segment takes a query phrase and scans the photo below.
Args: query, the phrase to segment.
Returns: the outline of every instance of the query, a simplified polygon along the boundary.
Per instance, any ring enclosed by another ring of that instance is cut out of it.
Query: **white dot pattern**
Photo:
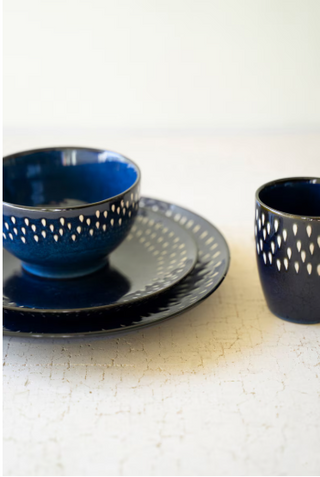
[[[67,240],[71,243],[75,241],[73,236],[77,235],[81,235],[89,237],[100,237],[99,233],[94,235],[90,227],[93,223],[95,230],[102,234],[108,232],[108,226],[117,227],[121,227],[126,219],[133,216],[132,214],[137,212],[138,206],[137,200],[139,195],[135,194],[131,200],[122,200],[116,204],[107,205],[111,210],[96,210],[87,218],[83,213],[73,218],[68,223],[66,217],[58,217],[57,219],[51,220],[43,217],[38,219],[39,221],[35,223],[31,223],[31,219],[27,217],[20,219],[13,216],[7,217],[4,222],[4,226],[8,233],[3,237],[5,241],[18,239],[24,243],[28,243],[28,239],[24,242],[21,238],[21,234],[25,235],[27,239],[30,233],[34,243],[40,245],[49,241],[56,243],[58,242],[62,244]],[[20,221],[24,222],[22,226]],[[136,197],[135,201],[132,200]]]
[[[169,224],[163,223],[163,219],[157,217],[157,221],[152,217],[139,214],[125,242],[136,243],[130,247],[143,247],[143,253],[150,254],[148,260],[154,261],[156,272],[150,275],[150,282],[143,288],[124,297],[123,302],[130,302],[158,292],[170,286],[186,274],[190,267],[191,262],[196,258],[196,249],[192,260],[189,251],[187,256],[186,244],[182,240],[180,236],[176,236]],[[167,250],[173,250],[175,246],[176,251],[169,254]],[[202,235],[203,238],[207,237],[207,233]],[[207,254],[207,258],[211,258],[211,254]],[[212,243],[214,239],[209,242]]]
[[[320,275],[320,235],[318,235],[320,228],[320,221],[314,221],[312,223],[304,222],[291,224],[287,218],[274,219],[274,215],[262,209],[261,204],[257,204],[255,212],[255,219],[254,230],[255,234],[257,255],[259,256],[263,250],[262,262],[266,266],[276,266],[277,272],[286,272],[290,273],[290,269],[296,274],[300,274],[304,272],[306,276]],[[261,228],[262,222],[266,222],[267,228]],[[275,260],[271,260],[274,255]],[[270,260],[265,260],[267,256]]]

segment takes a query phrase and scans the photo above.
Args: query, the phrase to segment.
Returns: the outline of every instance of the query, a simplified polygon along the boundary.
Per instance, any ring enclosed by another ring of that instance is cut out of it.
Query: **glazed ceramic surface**
[[[101,270],[88,276],[68,280],[44,279],[25,272],[16,258],[5,251],[4,260],[4,307],[21,312],[31,311],[49,314],[56,314],[59,309],[65,314],[79,311],[111,308],[126,303],[131,303],[153,295],[169,288],[179,281],[191,271],[197,261],[197,247],[191,236],[181,227],[169,219],[148,209],[142,209],[139,214],[129,234],[122,244],[110,255],[108,264]]]
[[[3,239],[5,248],[21,260],[25,269],[39,276],[65,278],[84,275],[104,266],[104,258],[116,248],[128,234],[138,210],[140,185],[140,173],[138,167],[130,160],[114,152],[80,148],[55,148],[38,150],[11,155],[4,158],[4,174]]]
[[[124,303],[111,309],[94,307],[90,309],[92,290],[89,279],[96,281],[104,292],[104,297],[108,297],[108,286],[103,279],[103,271],[97,272],[95,280],[92,276],[83,277],[84,285],[81,289],[83,309],[65,312],[60,309],[51,309],[50,313],[39,308],[34,310],[25,308],[16,309],[6,303],[4,310],[4,333],[11,336],[58,337],[74,337],[86,335],[103,335],[107,333],[132,330],[138,327],[150,325],[179,314],[184,311],[191,308],[211,294],[221,284],[227,273],[230,259],[228,247],[221,233],[211,224],[196,214],[175,205],[152,199],[143,198],[140,202],[141,213],[143,217],[149,216],[152,211],[161,216],[171,223],[171,227],[178,226],[182,228],[196,244],[198,253],[196,265],[189,274],[177,284],[162,293],[158,293],[151,297],[133,302],[129,305]],[[113,301],[120,300],[119,296],[124,294],[128,285],[122,279],[115,267],[113,271],[115,284]],[[4,284],[6,290],[6,284],[14,275],[9,272]],[[10,288],[19,296],[19,285]],[[42,290],[39,283],[38,290]],[[132,240],[124,243],[130,244]]]
[[[256,193],[255,229],[257,262],[262,286],[268,306],[273,313],[281,318],[299,323],[320,323],[320,179],[308,178],[293,178],[276,181],[261,187]]]

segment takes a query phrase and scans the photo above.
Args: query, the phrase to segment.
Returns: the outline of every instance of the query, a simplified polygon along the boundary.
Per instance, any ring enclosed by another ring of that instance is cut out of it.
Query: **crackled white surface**
[[[152,328],[104,339],[82,339],[77,341],[4,339],[4,475],[231,475],[318,475],[320,471],[319,441],[320,437],[320,325],[306,326],[287,323],[274,317],[265,305],[256,270],[254,232],[254,191],[260,184],[278,177],[292,175],[319,175],[320,134],[219,136],[210,134],[133,132],[43,131],[37,135],[8,130],[5,134],[5,153],[44,145],[74,144],[108,148],[120,151],[138,162],[143,170],[142,193],[178,203],[198,212],[218,226],[225,235],[230,245],[232,260],[228,277],[216,293],[192,311]]]

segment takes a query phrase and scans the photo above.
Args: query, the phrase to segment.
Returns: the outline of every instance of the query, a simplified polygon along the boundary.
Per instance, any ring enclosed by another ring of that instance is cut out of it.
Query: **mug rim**
[[[269,206],[261,200],[260,195],[261,192],[268,187],[279,184],[287,182],[309,182],[314,181],[313,183],[320,183],[320,177],[304,177],[298,176],[296,177],[292,177],[277,179],[266,183],[261,186],[256,190],[255,197],[257,202],[264,207],[268,211],[280,216],[286,217],[297,220],[301,220],[320,221],[320,216],[302,215],[293,214],[279,210]]]
[[[3,208],[22,211],[25,210],[38,212],[55,212],[79,210],[99,206],[115,200],[128,193],[138,185],[141,179],[141,172],[139,166],[133,161],[122,154],[108,149],[103,149],[79,146],[55,146],[53,147],[39,148],[27,150],[7,155],[3,157],[3,167],[6,161],[13,158],[39,152],[60,151],[71,149],[82,150],[94,152],[109,152],[118,155],[120,159],[124,159],[124,162],[131,164],[135,168],[137,175],[135,182],[127,189],[116,195],[97,202],[92,202],[82,205],[63,207],[52,207],[30,206],[19,204],[15,204],[5,201],[2,202]]]

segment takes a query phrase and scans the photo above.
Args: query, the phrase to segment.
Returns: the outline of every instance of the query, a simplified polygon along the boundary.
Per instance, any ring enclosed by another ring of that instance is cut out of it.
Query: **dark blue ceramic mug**
[[[140,194],[140,169],[132,161],[117,153],[111,151],[74,147],[58,147],[24,152],[5,157],[3,163],[3,242],[6,249],[20,259],[25,270],[40,276],[55,278],[68,278],[84,275],[100,268],[105,264],[106,256],[124,240],[132,225],[138,210]]]
[[[298,323],[312,324],[320,322],[320,178],[287,178],[268,183],[259,188],[256,193],[255,226],[256,248],[257,263],[262,286],[269,309],[280,318]]]

